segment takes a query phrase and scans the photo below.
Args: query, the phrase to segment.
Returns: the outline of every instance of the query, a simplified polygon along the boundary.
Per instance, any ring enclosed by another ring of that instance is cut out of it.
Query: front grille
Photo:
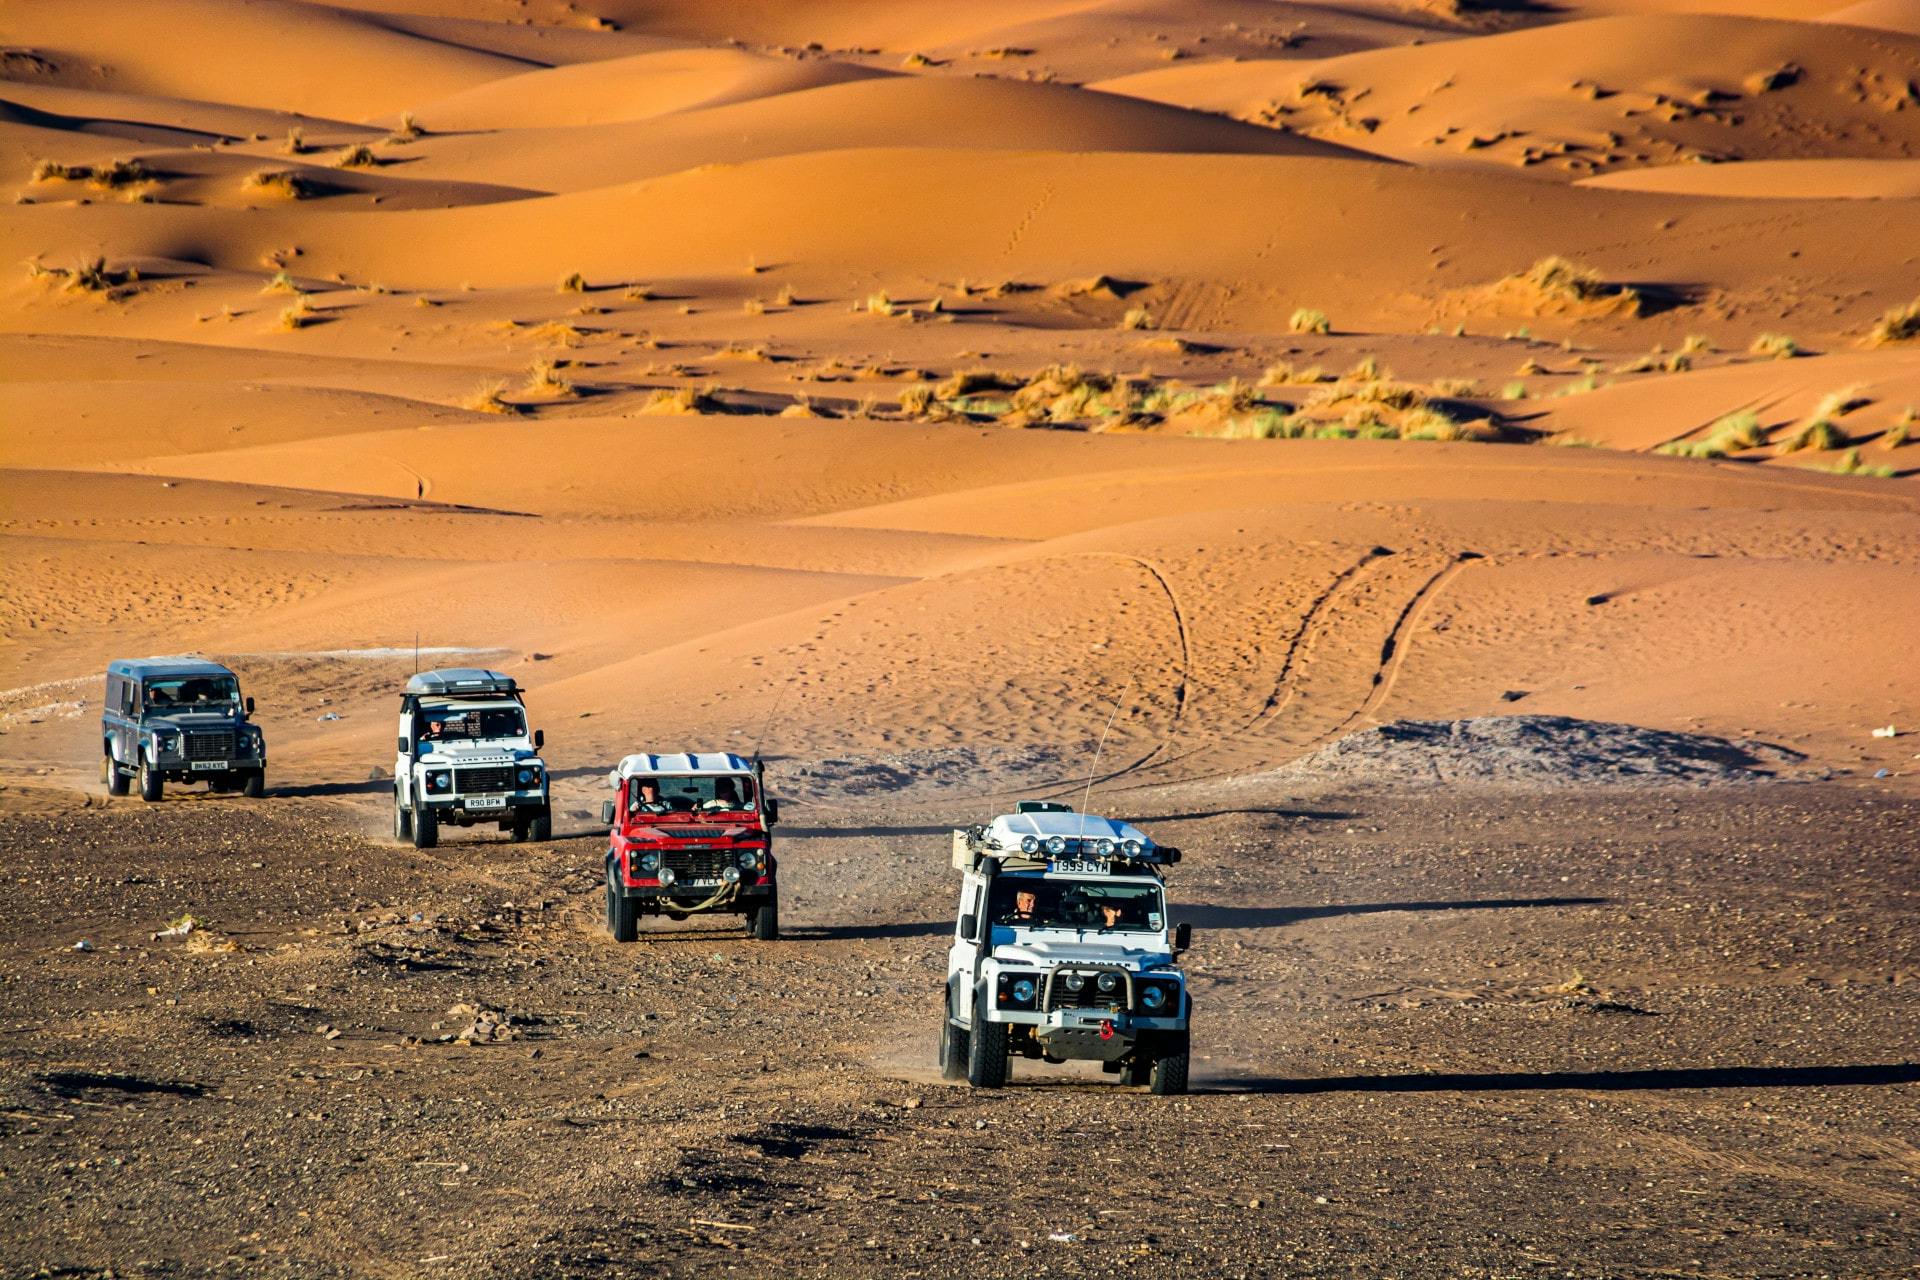
[[[703,840],[719,842],[731,838],[725,828],[670,825],[662,824],[658,829],[668,838],[682,840]]]
[[[678,879],[720,879],[728,866],[733,865],[738,853],[728,850],[698,850],[679,849],[663,851],[663,866],[672,869]]]
[[[194,731],[186,733],[184,737],[186,759],[191,760],[216,760],[225,761],[234,757],[235,733],[230,730],[214,731]]]
[[[481,766],[456,769],[456,790],[463,794],[504,792],[513,790],[513,771],[511,766]]]
[[[1096,988],[1097,972],[1085,973],[1086,983],[1079,992],[1069,991],[1065,983],[1063,971],[1052,974],[1046,986],[1043,1012],[1058,1008],[1126,1008],[1127,992],[1125,983],[1113,993],[1102,993]]]

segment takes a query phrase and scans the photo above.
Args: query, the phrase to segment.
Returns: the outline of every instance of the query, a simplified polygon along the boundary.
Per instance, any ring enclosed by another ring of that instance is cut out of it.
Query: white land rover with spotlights
[[[1190,945],[1189,925],[1170,926],[1162,869],[1179,861],[1179,850],[1158,845],[1129,823],[1070,811],[1065,805],[1027,802],[987,824],[952,832],[952,862],[964,878],[949,959],[939,1056],[943,1077],[986,1088],[1006,1084],[1013,1055],[1047,1061],[1094,1060],[1129,1085],[1147,1085],[1156,1095],[1185,1093],[1189,1071],[1191,999],[1176,958]]]
[[[496,825],[517,841],[551,839],[548,771],[538,753],[544,743],[541,731],[530,730],[522,691],[511,676],[490,670],[450,669],[418,673],[410,678],[401,699],[394,778],[394,835],[421,848],[435,847],[441,826]]]

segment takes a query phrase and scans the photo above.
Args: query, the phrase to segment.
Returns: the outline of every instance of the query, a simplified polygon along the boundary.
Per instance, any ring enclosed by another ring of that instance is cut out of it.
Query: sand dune
[[[1635,190],[1710,197],[1812,199],[1911,199],[1920,196],[1920,160],[1810,159],[1806,160],[1752,161],[1704,166],[1690,164],[1662,168],[1629,170],[1581,180],[1579,185],[1616,190]]]
[[[1661,13],[1562,23],[1458,42],[1396,47],[1311,62],[1196,63],[1104,82],[1097,87],[1271,123],[1420,164],[1521,168],[1539,175],[1575,176],[1697,159],[1880,158],[1920,155],[1920,42],[1843,26]]]

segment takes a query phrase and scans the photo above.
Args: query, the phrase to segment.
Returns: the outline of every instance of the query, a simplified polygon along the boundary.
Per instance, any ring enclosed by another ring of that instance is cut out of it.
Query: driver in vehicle
[[[1002,923],[1013,925],[1032,925],[1037,923],[1037,910],[1038,896],[1036,892],[1030,889],[1021,889],[1015,894],[1013,910],[1002,917]]]
[[[739,798],[735,783],[731,778],[719,778],[714,785],[714,797],[699,806],[704,811],[737,811],[743,807]]]
[[[629,813],[663,813],[668,811],[669,807],[661,798],[657,781],[649,778],[642,778],[637,781],[629,807]]]
[[[1102,928],[1111,929],[1121,927],[1125,913],[1124,909],[1121,905],[1114,903],[1103,903],[1099,907],[1102,919]]]

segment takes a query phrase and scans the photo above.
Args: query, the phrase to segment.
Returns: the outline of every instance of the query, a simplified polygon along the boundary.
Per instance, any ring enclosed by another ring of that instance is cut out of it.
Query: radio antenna
[[[1108,736],[1120,712],[1125,704],[1133,682],[1131,673],[1125,686],[1124,686],[1100,738],[1090,769],[1084,792],[1081,809],[1082,819],[1082,835],[1084,835],[1084,821],[1093,785]]]
[[[417,627],[414,643],[413,664],[413,673],[417,675],[419,671],[419,631]]]
[[[780,687],[764,721],[760,733],[756,739],[753,750],[753,758],[758,760],[767,735],[794,681],[795,673],[790,672],[788,678]]]

